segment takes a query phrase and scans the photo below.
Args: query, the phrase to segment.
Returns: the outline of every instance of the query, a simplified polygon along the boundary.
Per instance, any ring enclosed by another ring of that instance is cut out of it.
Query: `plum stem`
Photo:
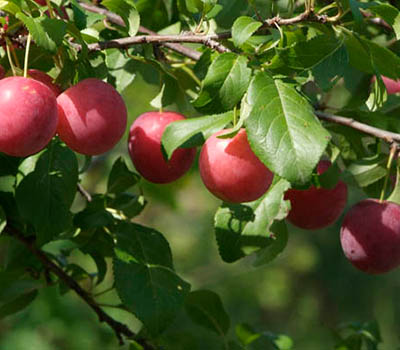
[[[28,71],[29,55],[31,41],[31,37],[32,38],[30,33],[29,33],[27,38],[27,42],[25,50],[24,67],[24,73],[23,75],[26,79],[28,75]]]
[[[7,55],[9,62],[13,75],[14,76],[16,76],[17,75],[15,66],[11,56],[11,53],[10,44],[12,48],[12,44],[13,45],[11,41],[6,37],[6,49]]]
[[[381,203],[383,202],[387,187],[389,178],[390,176],[390,171],[394,157],[398,151],[398,145],[397,143],[393,143],[391,147],[390,151],[386,168],[387,168],[387,173],[385,177],[384,184],[381,193],[379,201]]]

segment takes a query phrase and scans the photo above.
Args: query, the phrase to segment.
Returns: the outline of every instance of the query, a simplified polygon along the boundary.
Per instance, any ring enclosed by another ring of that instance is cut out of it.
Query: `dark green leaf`
[[[77,28],[81,30],[86,28],[88,25],[87,21],[88,17],[88,16],[76,0],[71,0],[71,4],[73,12],[74,17],[74,22],[77,27]]]
[[[399,40],[400,38],[400,11],[395,7],[389,4],[385,3],[377,2],[373,2],[372,6],[368,6],[368,9],[380,17],[386,22],[393,27],[393,29],[396,35],[397,40]]]
[[[50,18],[46,16],[35,18],[28,17],[21,12],[15,16],[19,19],[25,24],[29,31],[32,37],[36,44],[44,49],[54,53],[56,52],[61,44],[66,33],[67,25],[64,21],[58,19]]]
[[[106,210],[106,198],[101,195],[97,195],[92,197],[92,201],[88,202],[86,208],[74,215],[74,225],[84,230],[103,227],[108,226],[113,224],[114,220],[112,214]]]
[[[70,212],[70,208],[74,199],[77,187],[78,177],[78,163],[74,152],[57,142],[52,142],[48,147],[41,155],[35,166],[35,170],[27,175],[18,186],[16,192],[16,200],[21,216],[33,225],[36,231],[39,245],[46,243],[59,234],[70,228],[72,223],[72,217]]]
[[[22,161],[22,158],[15,157],[9,156],[5,154],[0,152],[0,176],[15,175],[17,174],[19,165]]]
[[[35,290],[25,294],[19,295],[14,299],[0,306],[0,319],[16,313],[24,309],[32,303],[38,294],[37,290]]]
[[[119,157],[114,163],[109,176],[107,186],[107,192],[116,194],[125,191],[131,187],[137,184],[140,179],[139,175],[129,170],[123,158]]]
[[[262,25],[262,23],[253,19],[253,18],[245,16],[240,16],[242,17],[237,18],[234,23],[232,29],[232,38],[234,43],[236,47],[240,47],[259,29]]]
[[[254,202],[243,204],[230,204],[224,203],[218,210],[215,217],[215,230],[220,254],[223,260],[227,262],[233,262],[245,256],[255,252],[259,252],[257,259],[260,264],[265,263],[274,258],[281,252],[283,244],[286,240],[285,231],[278,223],[279,232],[275,232],[273,224],[275,220],[281,220],[286,217],[289,210],[289,206],[288,202],[283,200],[284,193],[289,187],[288,182],[282,179],[271,186],[270,190],[260,199]]]
[[[290,85],[280,80],[275,80],[265,73],[259,73],[251,82],[247,96],[247,102],[250,107],[250,115],[245,121],[249,142],[254,152],[269,169],[280,176],[294,183],[303,183],[309,180],[314,169],[321,157],[330,139],[330,135],[321,125],[313,113],[311,105]]]
[[[247,59],[243,56],[239,56],[233,53],[224,53],[219,56],[211,63],[206,76],[203,82],[201,91],[198,97],[193,103],[194,107],[205,113],[218,113],[231,110],[240,100],[247,90],[251,75],[251,71],[247,66]]]
[[[109,198],[107,202],[107,206],[121,212],[128,218],[132,218],[140,214],[146,206],[147,202],[144,196],[140,195],[137,195],[129,193],[120,193],[114,198]]]
[[[223,337],[228,332],[230,324],[229,316],[228,316],[218,295],[212,291],[206,290],[198,290],[190,293],[185,300],[185,308],[187,313],[193,321],[197,324],[215,332]]]
[[[168,243],[160,233],[152,229],[135,224],[121,222],[116,229],[118,240],[113,261],[116,289],[125,306],[140,319],[151,334],[156,335],[168,327],[182,306],[186,295],[190,289],[190,285],[181,279],[173,270],[171,253]]]
[[[169,124],[164,131],[162,138],[162,145],[169,159],[170,159],[174,151],[181,146],[192,147],[202,145],[206,139],[219,130],[224,128],[233,118],[233,112],[228,112],[223,114],[206,116],[178,121]]]
[[[101,4],[111,11],[121,16],[124,22],[126,27],[128,28],[128,32],[130,36],[135,36],[139,28],[140,21],[140,17],[135,5],[135,3],[131,0],[104,0]]]

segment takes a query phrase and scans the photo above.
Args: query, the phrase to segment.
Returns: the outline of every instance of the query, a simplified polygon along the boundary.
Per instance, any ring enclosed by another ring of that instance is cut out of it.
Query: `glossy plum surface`
[[[196,153],[196,148],[177,149],[173,153],[171,159],[167,162],[162,155],[161,142],[162,135],[167,125],[175,121],[184,120],[184,116],[175,112],[159,112],[155,111],[145,113],[138,117],[133,123],[130,129],[128,144],[129,153],[133,163],[138,172],[146,179],[151,182],[163,184],[173,182],[185,174],[190,168],[194,160]]]
[[[112,85],[95,78],[88,78],[69,88],[57,97],[57,101],[59,109],[59,124],[57,130],[59,136],[70,148],[79,153],[87,155],[96,155],[104,153],[112,149],[121,138],[126,128],[127,118],[127,110],[124,102],[121,96]]]
[[[341,245],[345,255],[350,262],[357,268],[367,273],[374,274],[386,273],[400,265],[400,205],[391,202],[385,201],[380,202],[375,199],[365,199],[353,206],[346,215],[343,222],[340,234]]]
[[[248,202],[256,200],[266,192],[271,184],[273,178],[273,174],[256,156],[251,149],[247,139],[247,135],[245,129],[241,129],[233,138],[218,138],[217,136],[230,130],[221,130],[210,137],[205,143],[202,148],[199,161],[199,168],[201,177],[208,190],[217,197],[227,202],[235,203]]]
[[[53,78],[51,77],[47,74],[46,73],[36,69],[29,69],[28,72],[28,76],[33,79],[37,80],[43,83],[49,87],[52,90],[56,97],[61,93],[61,88],[53,82]]]
[[[58,119],[56,98],[50,89],[42,83],[33,79],[20,77],[10,77],[0,80],[0,151],[12,156],[24,157],[36,153],[45,147],[54,135],[56,130]]]
[[[314,185],[305,190],[289,189],[285,194],[285,199],[290,200],[291,204],[291,209],[287,218],[292,224],[303,229],[312,230],[320,229],[332,225],[339,217],[342,213],[346,205],[347,199],[347,186],[343,181],[339,181],[335,187],[331,189],[321,187],[317,189]],[[328,161],[323,160],[318,163],[317,171],[320,175],[327,170],[332,164]]]

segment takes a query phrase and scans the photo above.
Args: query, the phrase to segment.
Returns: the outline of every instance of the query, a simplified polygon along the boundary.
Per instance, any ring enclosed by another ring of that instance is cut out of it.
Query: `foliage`
[[[109,82],[122,94],[137,78],[158,87],[150,104],[161,110],[167,107],[184,112],[191,118],[168,125],[161,142],[167,160],[177,148],[200,147],[210,135],[228,126],[233,127],[229,137],[245,126],[250,146],[256,155],[275,175],[274,181],[266,194],[254,202],[237,204],[222,203],[215,213],[215,237],[221,259],[228,264],[249,258],[254,266],[262,266],[271,262],[286,249],[292,228],[285,220],[291,204],[283,197],[288,188],[305,189],[312,185],[330,187],[340,175],[349,184],[370,197],[388,198],[388,180],[396,171],[392,161],[400,136],[396,118],[400,107],[400,96],[387,93],[382,77],[400,79],[400,6],[392,1],[316,1],[222,0],[105,0],[99,5],[113,13],[101,11],[100,7],[74,0],[47,0],[44,6],[35,1],[1,0],[0,63],[9,74],[21,74],[30,36],[29,66],[49,73],[63,90],[90,76]],[[56,285],[62,295],[73,289],[113,330],[120,341],[128,341],[132,349],[158,349],[158,344],[168,343],[168,327],[183,314],[194,324],[216,334],[217,344],[226,349],[294,349],[293,341],[287,336],[263,330],[257,331],[247,324],[231,320],[219,295],[212,290],[193,288],[190,278],[175,268],[172,250],[166,234],[141,223],[140,216],[149,201],[144,194],[147,183],[119,156],[107,170],[105,191],[89,194],[82,185],[88,173],[104,155],[91,158],[77,155],[55,136],[46,148],[37,154],[22,159],[0,154],[0,318],[16,313],[34,303],[40,291]],[[335,334],[337,350],[378,349],[381,338],[377,324],[344,325]],[[108,317],[93,290],[85,285],[99,286],[112,271],[113,281],[109,291],[117,293],[121,303],[113,306],[134,316],[141,325],[138,332],[131,331],[123,323]],[[96,274],[70,260],[76,252],[91,256],[96,266]],[[315,169],[321,158],[329,158],[335,165],[332,171],[320,176]],[[344,116],[341,123],[331,115],[321,118],[321,112]],[[361,128],[353,125],[354,120],[360,122]],[[394,193],[399,193],[398,180]]]

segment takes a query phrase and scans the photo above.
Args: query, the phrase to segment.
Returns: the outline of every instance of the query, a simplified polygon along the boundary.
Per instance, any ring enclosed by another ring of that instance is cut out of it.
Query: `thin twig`
[[[50,271],[54,274],[70,288],[76,292],[92,309],[97,314],[99,321],[107,323],[114,331],[121,345],[124,343],[123,336],[130,338],[135,338],[136,334],[132,331],[124,324],[117,321],[104,312],[89,293],[84,290],[79,284],[55,263],[41,250],[35,245],[35,241],[30,237],[24,236],[21,232],[14,228],[7,226],[4,232],[18,240],[28,248],[30,252],[38,258],[46,269]],[[134,339],[146,350],[155,350],[155,348],[144,339]]]
[[[319,111],[314,111],[317,117],[323,120],[350,127],[354,129],[370,135],[384,140],[389,143],[400,142],[400,134],[395,133],[381,129],[365,124],[359,122],[353,119],[340,116],[334,115]]]
[[[78,187],[78,192],[89,202],[93,201],[92,200],[92,196],[91,198],[90,192],[89,194],[84,187],[79,183],[78,182],[77,189]]]

